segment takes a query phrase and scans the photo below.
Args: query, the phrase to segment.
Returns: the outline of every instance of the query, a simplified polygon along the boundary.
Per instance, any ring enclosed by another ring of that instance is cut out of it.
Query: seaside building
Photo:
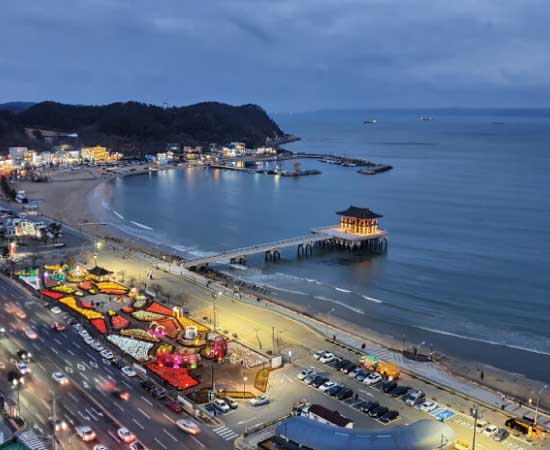
[[[351,206],[347,209],[336,213],[340,216],[340,221],[339,226],[340,230],[346,233],[351,233],[366,236],[374,234],[378,234],[378,219],[382,217],[382,215],[376,213],[367,208],[362,208]]]
[[[95,146],[93,147],[83,147],[81,151],[82,158],[86,160],[98,163],[110,161],[110,156],[109,152],[107,148],[102,146]]]
[[[27,155],[28,151],[27,147],[9,147],[9,153],[10,157],[16,164],[22,162],[25,158],[26,154]]]
[[[353,420],[349,419],[342,415],[336,410],[331,410],[321,405],[317,404],[313,404],[307,408],[305,415],[307,417],[318,422],[339,427],[345,428],[352,429],[354,424]]]

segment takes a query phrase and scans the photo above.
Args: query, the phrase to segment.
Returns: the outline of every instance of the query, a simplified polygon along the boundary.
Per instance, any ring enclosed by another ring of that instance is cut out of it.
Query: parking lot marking
[[[132,420],[137,426],[143,430],[144,430],[144,427],[134,418],[132,418]]]
[[[148,404],[148,405],[152,407],[154,406],[152,402],[148,399],[142,395],[141,396],[142,400]]]
[[[151,417],[140,408],[137,408],[138,411],[144,416],[148,419],[151,419]]]
[[[204,448],[206,447],[205,444],[202,443],[199,439],[192,435],[190,435],[191,440],[192,439],[198,444],[202,447]]]
[[[166,445],[165,445],[155,437],[154,439],[159,445],[165,449],[167,449]]]
[[[168,435],[170,437],[176,442],[178,442],[178,439],[169,432],[164,428],[163,429],[164,433]]]
[[[174,420],[166,414],[164,412],[162,415],[172,423],[176,424],[174,423],[176,423],[175,420]]]
[[[121,443],[120,439],[110,430],[109,429],[108,433],[117,443]]]

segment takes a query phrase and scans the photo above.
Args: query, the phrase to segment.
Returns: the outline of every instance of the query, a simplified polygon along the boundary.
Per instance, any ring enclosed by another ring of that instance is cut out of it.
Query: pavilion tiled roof
[[[347,210],[339,211],[335,214],[343,216],[356,218],[361,219],[374,219],[379,218],[383,216],[374,212],[367,208],[362,208],[351,205]]]

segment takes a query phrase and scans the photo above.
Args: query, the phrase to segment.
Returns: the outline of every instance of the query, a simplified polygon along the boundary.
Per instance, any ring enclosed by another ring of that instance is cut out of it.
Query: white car
[[[109,350],[105,349],[100,352],[100,354],[101,356],[106,359],[109,360],[114,358],[114,356],[112,352]]]
[[[38,335],[34,330],[30,329],[26,329],[25,332],[25,334],[29,339],[34,340],[38,338]]]
[[[58,417],[53,417],[53,416],[48,418],[48,421],[52,428],[56,431],[63,431],[68,429],[68,423]]]
[[[491,438],[492,438],[495,436],[499,429],[499,427],[495,425],[489,424],[488,424],[483,431],[483,433],[486,437]]]
[[[438,404],[436,402],[430,401],[426,401],[416,406],[416,409],[420,410],[428,413],[434,410],[438,407]]]
[[[483,420],[478,420],[476,426],[476,432],[480,433],[481,432],[489,425],[487,421]]]
[[[52,374],[52,379],[58,383],[59,384],[64,385],[69,383],[69,382],[68,378],[61,372],[57,371]]]
[[[320,362],[326,364],[331,362],[335,360],[336,358],[336,356],[332,353],[328,352],[321,356],[319,359]]]
[[[251,406],[255,406],[254,407],[263,405],[271,403],[269,397],[265,396],[266,395],[261,395],[250,400],[249,402]]]
[[[121,370],[123,374],[127,376],[128,377],[134,377],[137,375],[135,370],[132,368],[128,366],[124,366]]]
[[[82,440],[86,442],[93,441],[96,437],[96,433],[88,426],[76,426],[75,430],[77,434]]]
[[[81,329],[77,331],[79,331],[79,335],[84,338],[90,336],[87,330],[85,329],[81,326]]]
[[[176,421],[176,424],[179,428],[187,433],[192,434],[194,435],[199,433],[200,432],[200,428],[198,424],[197,424],[191,420],[187,419],[180,419]]]
[[[300,373],[298,373],[297,377],[299,380],[303,380],[309,375],[314,372],[314,369],[312,368],[305,368],[307,369],[303,369]]]
[[[133,442],[136,438],[135,434],[131,432],[131,431],[124,427],[117,429],[117,434],[120,439],[125,443],[129,443]]]
[[[83,326],[81,324],[77,323],[76,322],[73,326],[74,329],[79,332],[82,330],[83,330]]]
[[[22,362],[16,362],[16,367],[21,375],[25,375],[31,373],[31,369],[28,367],[26,363]]]
[[[57,314],[63,313],[62,312],[61,308],[58,307],[58,306],[55,306],[51,308],[52,313]]]
[[[320,391],[325,392],[338,384],[338,383],[332,381],[328,381],[320,386],[319,389]]]
[[[213,403],[215,408],[219,411],[223,413],[226,413],[230,411],[230,408],[228,404],[222,399],[215,399]]]
[[[363,383],[369,385],[373,385],[382,381],[383,378],[382,375],[376,372],[375,372],[368,374],[363,381]]]
[[[105,445],[101,444],[98,444],[93,447],[93,450],[110,450]]]
[[[94,339],[90,336],[86,336],[85,338],[84,336],[84,341],[87,345],[92,346],[94,342]]]
[[[316,352],[313,356],[314,359],[318,360],[326,353],[328,352],[325,351],[320,351]]]
[[[95,350],[99,352],[103,351],[106,348],[98,341],[94,341],[91,345],[94,349]]]

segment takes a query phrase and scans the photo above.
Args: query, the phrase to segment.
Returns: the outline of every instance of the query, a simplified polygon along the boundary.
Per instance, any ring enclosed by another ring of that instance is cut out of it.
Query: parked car
[[[213,404],[215,409],[223,413],[226,413],[230,411],[230,407],[229,406],[223,399],[218,398],[214,400]]]
[[[133,433],[125,427],[120,427],[122,428],[117,429],[117,434],[120,439],[125,443],[129,443],[133,442],[136,438],[135,434]]]
[[[109,350],[105,349],[101,351],[100,350],[100,355],[105,359],[110,360],[114,358],[114,356],[112,352]]]
[[[83,441],[88,442],[92,441],[96,438],[96,434],[92,429],[91,427],[87,426],[76,426],[75,430],[77,434]]]
[[[361,367],[356,367],[356,368],[349,372],[348,375],[349,376],[352,378],[356,378],[359,373],[365,370]]]
[[[383,383],[382,388],[383,392],[388,393],[389,393],[394,389],[397,387],[397,382],[393,380],[389,381],[387,381]]]
[[[231,409],[236,409],[238,408],[238,404],[232,397],[226,396],[224,399]]]
[[[352,362],[346,359],[338,358],[334,366],[337,370],[339,370],[346,364],[350,363]]]
[[[15,365],[21,375],[25,375],[31,373],[31,370],[25,362],[16,362],[16,364]]]
[[[311,385],[317,376],[318,375],[314,372],[311,372],[304,380],[305,384],[310,385]]]
[[[399,414],[399,412],[394,410],[389,410],[391,411],[387,411],[380,419],[380,421],[384,423],[388,423],[393,421],[398,418]]]
[[[269,403],[270,403],[270,398],[264,395],[262,395],[252,399],[249,401],[250,405],[255,407],[258,406],[265,405]]]
[[[102,343],[96,340],[90,345],[97,351],[100,352],[104,350],[105,350],[105,348]]]
[[[364,369],[362,369],[357,375],[356,377],[355,377],[357,381],[363,382],[365,378],[371,373]]]
[[[155,386],[150,390],[151,394],[154,398],[158,400],[162,400],[166,398],[167,393],[166,390],[160,387],[156,386]]]
[[[396,388],[391,391],[390,395],[395,398],[399,397],[404,396],[408,393],[410,389],[408,386],[398,385]]]
[[[501,427],[493,437],[494,440],[498,442],[504,441],[509,435],[509,433],[506,429],[502,428]]]
[[[361,411],[368,414],[371,411],[379,407],[380,405],[378,401],[370,400],[372,401],[368,401],[361,407]]]
[[[373,385],[378,383],[381,382],[383,378],[382,375],[376,372],[373,372],[368,375],[364,378],[363,383],[369,385]]]
[[[375,419],[380,418],[385,415],[388,411],[388,408],[384,406],[378,406],[378,407],[368,412],[370,413],[367,414]]]
[[[430,401],[426,401],[422,403],[417,405],[416,408],[417,409],[428,413],[434,410],[438,407],[438,404],[436,402]]]
[[[484,428],[483,433],[486,437],[491,438],[493,438],[499,430],[499,427],[495,425],[491,424],[489,424]]]
[[[313,387],[318,388],[323,384],[329,381],[329,378],[325,376],[321,375],[318,375],[313,381],[311,384]]]
[[[350,364],[347,364],[343,366],[340,370],[342,372],[346,374],[350,374],[349,373],[357,368],[357,366],[355,363],[351,362]]]
[[[351,388],[345,387],[344,387],[336,394],[336,398],[340,400],[344,400],[353,396],[353,391]]]
[[[344,388],[345,387],[341,384],[337,384],[331,388],[330,388],[325,392],[331,396],[335,396],[338,392]]]
[[[61,308],[57,306],[53,306],[51,309],[52,313],[57,314],[63,313],[62,312]]]
[[[26,335],[28,339],[34,340],[38,338],[38,335],[34,330],[29,328],[25,330],[25,335]]]
[[[314,359],[318,360],[327,352],[325,351],[316,351],[318,352],[314,353],[313,357]]]
[[[198,434],[200,432],[200,428],[198,424],[197,425],[194,421],[187,419],[180,419],[176,421],[176,424],[179,428],[187,433],[194,435]]]
[[[299,372],[297,376],[298,379],[303,381],[307,376],[315,372],[313,368],[306,368]]]
[[[476,425],[475,427],[475,431],[479,433],[483,432],[483,430],[487,427],[488,423],[486,420],[478,420]]]
[[[414,406],[418,404],[423,403],[425,400],[425,394],[423,391],[419,390],[414,390],[416,391],[409,392],[405,398],[404,399],[405,403],[410,406]]]
[[[125,366],[121,368],[122,373],[128,377],[134,377],[137,375],[135,370],[132,368],[128,366]]]
[[[319,361],[324,364],[327,364],[336,360],[336,356],[333,353],[329,352],[325,352],[319,359]]]
[[[64,324],[57,322],[56,321],[52,327],[53,330],[59,332],[64,331],[66,328]]]
[[[183,411],[183,408],[179,402],[170,400],[170,401],[165,402],[165,405],[173,412],[177,414]]]
[[[48,418],[48,422],[52,428],[56,431],[63,431],[68,429],[68,425],[65,421],[58,417],[53,417],[53,416]]]
[[[336,386],[339,384],[337,383],[332,381],[328,381],[326,382],[320,386],[319,385],[319,390],[323,392],[325,392],[331,388]]]
[[[130,444],[129,449],[132,450],[150,450],[140,441],[137,440]]]

